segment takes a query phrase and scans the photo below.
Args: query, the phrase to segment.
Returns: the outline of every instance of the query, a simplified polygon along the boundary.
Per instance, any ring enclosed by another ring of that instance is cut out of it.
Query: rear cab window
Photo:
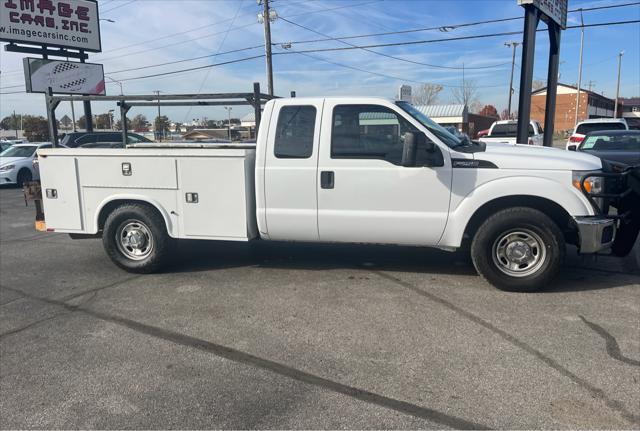
[[[601,123],[584,123],[577,126],[575,133],[585,135],[590,132],[606,130],[627,130],[624,124],[620,122],[603,122]]]
[[[495,124],[489,136],[494,137],[517,137],[517,123],[507,123],[503,124]],[[529,123],[528,130],[528,135],[533,137],[534,133],[533,126]],[[540,127],[540,134],[542,131]]]
[[[274,154],[276,158],[307,158],[311,157],[313,150],[314,135],[316,116],[316,107],[308,105],[290,105],[281,107],[278,118],[274,147]]]

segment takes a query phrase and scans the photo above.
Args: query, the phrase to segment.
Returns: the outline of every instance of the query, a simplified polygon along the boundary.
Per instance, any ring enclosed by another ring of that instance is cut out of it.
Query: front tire
[[[32,181],[33,176],[30,170],[25,168],[23,168],[18,172],[16,182],[18,187],[22,187],[27,183]]]
[[[105,222],[102,238],[105,250],[114,263],[127,271],[137,273],[152,273],[161,269],[168,259],[173,248],[173,241],[169,236],[163,219],[157,211],[145,205],[132,203],[119,206],[110,213]]]
[[[516,207],[499,211],[487,219],[476,232],[471,247],[471,256],[475,267],[479,274],[494,286],[502,290],[518,292],[528,292],[535,291],[547,286],[554,278],[558,272],[564,259],[566,248],[563,234],[555,222],[539,210],[523,207]]]

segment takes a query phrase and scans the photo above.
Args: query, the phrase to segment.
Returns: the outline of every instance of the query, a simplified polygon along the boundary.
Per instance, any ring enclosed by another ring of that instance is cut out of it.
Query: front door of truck
[[[444,230],[448,214],[452,171],[449,152],[436,146],[435,151],[427,153],[426,148],[418,148],[419,167],[401,167],[402,150],[405,132],[418,132],[416,125],[401,113],[401,109],[388,106],[365,104],[343,104],[338,101],[326,100],[324,109],[318,170],[318,216],[319,236],[321,241],[352,242],[421,245],[436,245]]]
[[[277,121],[271,123],[269,127],[265,160],[264,179],[266,222],[269,238],[276,240],[318,241],[317,210],[317,189],[316,178],[318,158],[318,143],[323,105],[322,100],[306,101],[291,99],[276,102],[272,115]]]

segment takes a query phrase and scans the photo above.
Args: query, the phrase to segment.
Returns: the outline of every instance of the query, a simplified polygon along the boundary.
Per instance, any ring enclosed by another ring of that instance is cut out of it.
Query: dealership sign
[[[12,42],[68,48],[97,52],[101,51],[100,31],[99,26],[98,5],[95,0],[0,0],[0,41]]]
[[[103,66],[99,64],[59,61],[30,58],[23,58],[26,87],[27,92],[33,92],[46,93],[50,87],[53,93],[95,95],[105,95],[105,84]]]
[[[540,10],[540,12],[560,26],[563,30],[566,29],[568,0],[518,0],[518,5],[526,5],[531,4],[535,7]]]

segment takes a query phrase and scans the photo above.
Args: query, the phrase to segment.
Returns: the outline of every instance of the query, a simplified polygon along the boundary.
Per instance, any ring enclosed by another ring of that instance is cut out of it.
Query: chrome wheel
[[[499,235],[492,248],[492,255],[493,261],[497,268],[503,273],[512,277],[524,277],[532,274],[539,270],[545,262],[546,258],[546,249],[544,243],[539,235],[528,229],[518,229],[509,231]]]
[[[116,230],[116,243],[119,251],[128,258],[134,260],[142,260],[149,256],[153,250],[154,245],[153,237],[150,230],[147,225],[137,220],[129,220],[122,223]]]

